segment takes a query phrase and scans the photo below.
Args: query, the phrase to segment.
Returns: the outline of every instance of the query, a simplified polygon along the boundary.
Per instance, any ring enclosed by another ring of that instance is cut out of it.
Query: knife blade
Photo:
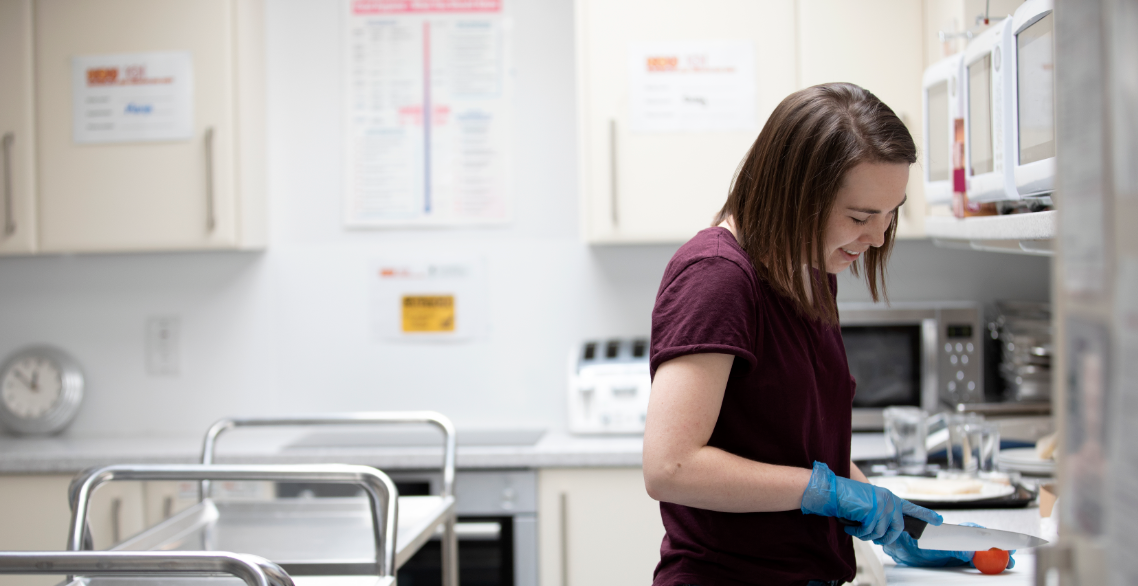
[[[914,518],[915,521],[926,525],[919,537],[915,537],[919,548],[927,550],[966,551],[986,551],[991,548],[997,548],[1005,550],[1019,550],[1045,545],[1048,541],[1031,535],[994,529],[958,525],[945,523],[939,526],[929,525],[923,521]]]
[[[992,547],[1007,550],[1024,549],[1045,545],[1049,541],[1030,535],[1000,530],[977,527],[971,527],[946,523],[939,526],[933,526],[922,520],[905,515],[904,520],[905,524],[904,531],[910,534],[916,541],[919,548],[929,550],[958,551],[986,551]],[[846,525],[860,525],[854,521],[838,518],[839,523]]]

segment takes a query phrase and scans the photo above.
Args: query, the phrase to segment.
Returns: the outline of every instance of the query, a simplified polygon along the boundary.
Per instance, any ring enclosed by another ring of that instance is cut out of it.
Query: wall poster
[[[504,14],[504,0],[348,0],[345,40],[345,137],[346,187],[343,220],[348,227],[489,224],[508,221],[510,212],[508,179],[512,79],[508,22]]]

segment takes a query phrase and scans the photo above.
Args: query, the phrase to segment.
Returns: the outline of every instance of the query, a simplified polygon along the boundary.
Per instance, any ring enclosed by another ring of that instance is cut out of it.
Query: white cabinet
[[[921,80],[924,68],[924,20],[922,3],[909,0],[703,0],[675,0],[663,3],[646,0],[577,0],[579,158],[585,240],[595,243],[680,242],[709,225],[727,197],[733,174],[773,108],[791,92],[822,82],[849,81],[870,89],[897,112],[920,144]],[[702,40],[750,41],[754,46],[757,128],[747,132],[635,133],[629,129],[629,43],[656,41],[698,41]],[[900,236],[922,236],[925,208],[919,169],[914,166],[899,224]]]
[[[32,27],[32,0],[0,0],[0,81],[0,137],[0,254],[33,253],[36,243],[35,202],[35,142],[34,125]]]
[[[63,474],[46,475],[0,475],[0,551],[39,550],[66,550],[70,525],[70,509],[68,503],[68,489],[72,476]],[[91,499],[89,521],[93,542],[97,549],[105,549],[145,528],[144,504],[144,485],[136,482],[118,482],[104,485],[95,491]],[[60,583],[63,577],[56,575],[23,575],[19,576],[0,576],[0,586],[49,586]]]
[[[264,87],[263,0],[35,0],[27,1],[1,0],[0,72],[17,83],[0,85],[0,132],[14,132],[12,164],[18,239],[0,239],[0,252],[87,252],[232,249],[259,248],[265,244]],[[189,53],[192,73],[191,137],[154,142],[76,143],[73,133],[73,59],[77,57],[148,54],[167,52]]]
[[[800,0],[798,49],[801,88],[821,83],[843,81],[857,84],[869,90],[893,109],[909,129],[918,145],[922,144],[922,78],[924,70],[924,19],[922,3],[911,0]],[[926,214],[921,171],[918,165],[912,165],[907,190],[908,200],[899,214],[898,236],[923,237],[923,221]]]
[[[540,583],[544,586],[609,586],[651,583],[653,572],[659,560],[659,551],[664,532],[658,503],[649,497],[644,486],[642,468],[575,468],[571,469],[542,469],[539,474],[539,547]]]
[[[795,90],[795,4],[793,0],[675,0],[664,3],[653,0],[577,0],[576,7],[578,82],[580,187],[582,192],[584,238],[597,243],[681,242],[708,225],[725,200],[734,173],[770,112],[785,96]],[[752,131],[640,133],[630,131],[628,43],[666,41],[703,41],[707,40],[751,41],[754,50],[757,127]]]
[[[37,550],[65,550],[70,520],[67,493],[70,477],[65,475],[9,475],[0,477],[0,551]],[[53,586],[62,580],[62,576],[0,575],[0,586]]]

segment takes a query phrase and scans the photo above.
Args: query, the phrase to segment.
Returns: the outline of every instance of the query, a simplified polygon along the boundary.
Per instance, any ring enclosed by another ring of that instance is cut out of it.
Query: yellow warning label
[[[455,311],[453,295],[403,295],[402,300],[402,331],[406,333],[429,332],[453,332],[455,328]]]

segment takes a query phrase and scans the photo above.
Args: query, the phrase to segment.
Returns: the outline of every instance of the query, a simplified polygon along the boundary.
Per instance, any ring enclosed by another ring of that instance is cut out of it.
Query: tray
[[[294,577],[339,575],[344,576],[377,575],[372,513],[367,498],[284,499],[253,501],[216,502],[208,499],[114,547],[115,551],[161,550],[169,551],[196,550],[241,551],[272,560]],[[454,512],[454,497],[428,496],[398,497],[395,563],[396,570],[406,563]]]

